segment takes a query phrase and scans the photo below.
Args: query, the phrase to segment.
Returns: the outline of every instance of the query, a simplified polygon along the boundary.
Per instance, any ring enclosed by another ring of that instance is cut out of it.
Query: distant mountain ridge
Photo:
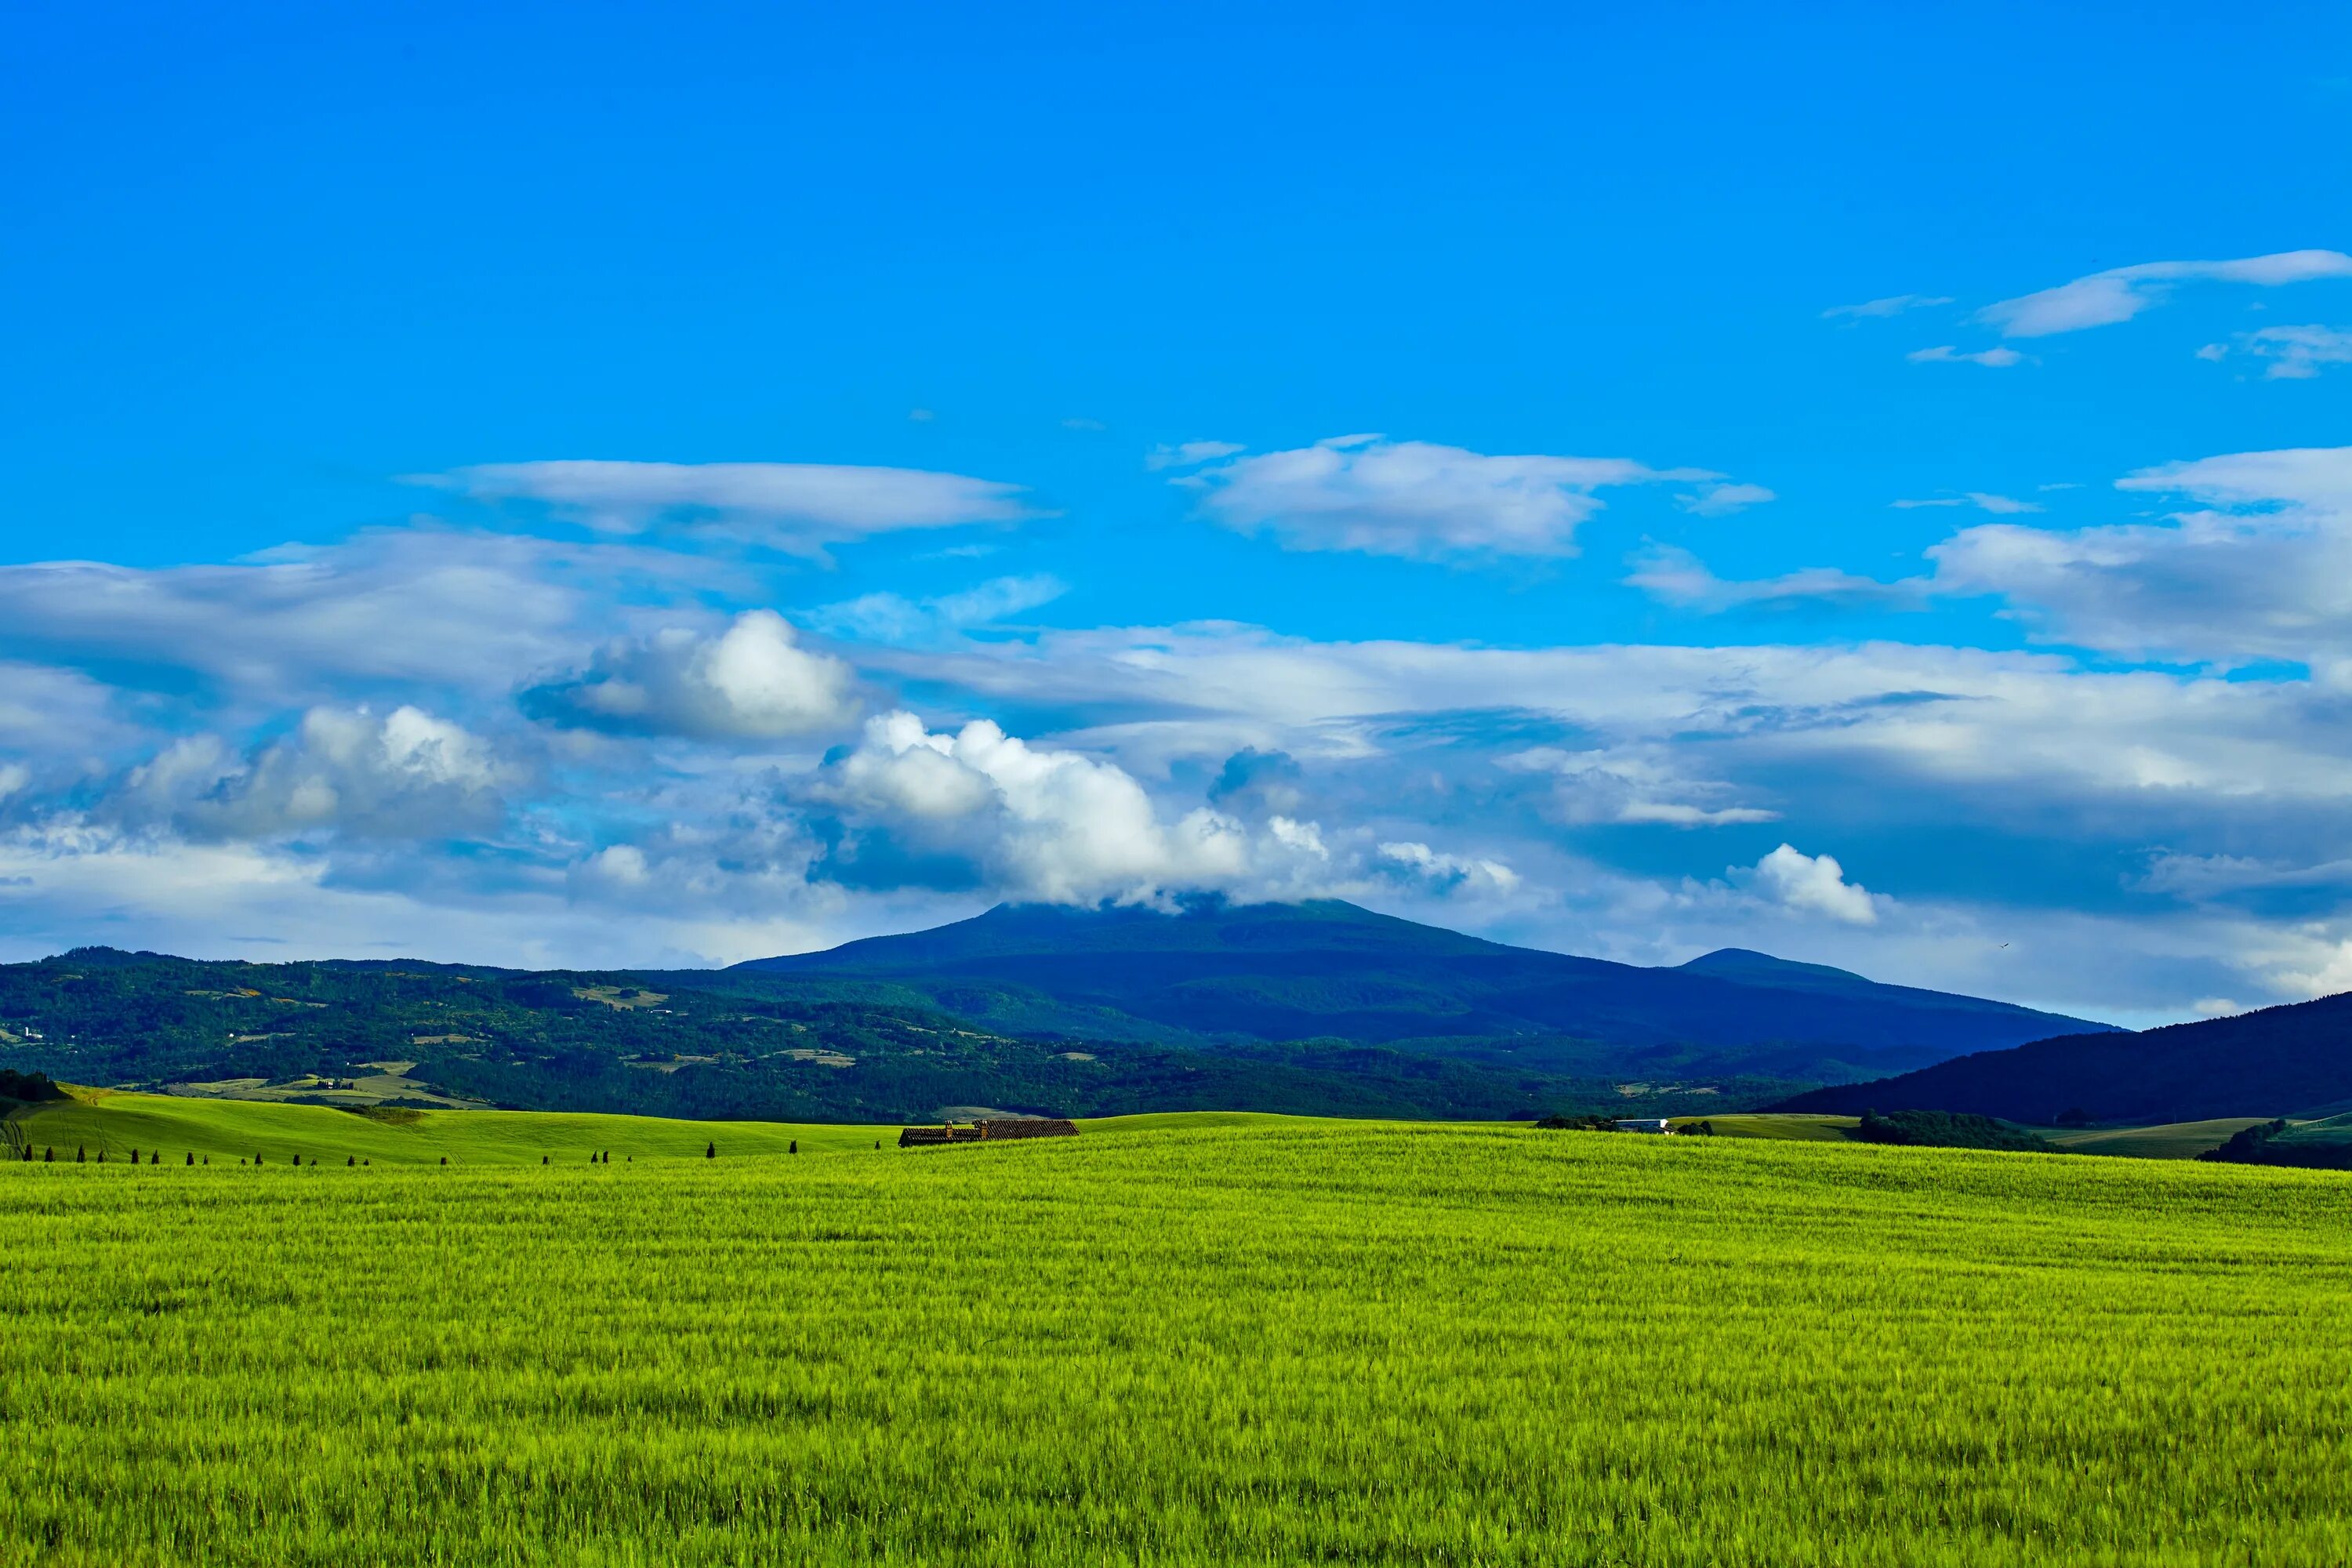
[[[1340,900],[1291,904],[1199,903],[1177,911],[1003,905],[973,919],[925,931],[861,940],[826,952],[752,961],[725,973],[754,973],[844,996],[927,1005],[1012,1034],[1059,1033],[1189,1044],[1337,1038],[1559,1070],[1730,1072],[1832,1081],[1915,1068],[1958,1055],[2107,1026],[1988,1000],[1875,983],[1847,972],[1730,948],[1669,968],[1649,968],[1507,945],[1380,914]]]
[[[2233,1117],[2290,1115],[2352,1102],[2352,992],[2321,999],[2144,1031],[2064,1036],[1967,1056],[1895,1077],[1815,1090],[1787,1100],[1778,1110],[1845,1113],[1923,1110],[1971,1113],[2046,1124],[2073,1110],[2102,1121],[2177,1122]]]

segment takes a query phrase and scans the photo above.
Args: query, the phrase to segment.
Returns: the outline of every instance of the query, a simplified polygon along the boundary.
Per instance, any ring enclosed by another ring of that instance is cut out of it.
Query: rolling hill
[[[1816,1112],[1917,1110],[1970,1112],[2027,1122],[2051,1122],[2068,1111],[2083,1111],[2095,1121],[2166,1123],[2211,1119],[2284,1116],[2352,1100],[2352,992],[2322,999],[2145,1031],[2061,1036],[2003,1050],[1977,1053],[1888,1079],[1822,1089],[1790,1099],[1778,1109]]]
[[[1192,904],[1177,913],[1008,905],[938,930],[859,941],[824,952],[754,961],[724,973],[731,982],[758,974],[800,994],[929,1006],[1011,1035],[1056,1033],[1179,1044],[1341,1038],[1431,1054],[1566,1072],[1741,1073],[1830,1082],[1906,1069],[1962,1054],[2102,1026],[1982,999],[1876,984],[1844,971],[1727,949],[1672,968],[1648,968],[1505,945],[1328,900],[1288,905]]]

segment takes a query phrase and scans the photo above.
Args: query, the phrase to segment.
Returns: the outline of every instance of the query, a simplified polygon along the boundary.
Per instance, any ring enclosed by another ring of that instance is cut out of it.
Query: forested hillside
[[[54,960],[0,967],[0,1066],[87,1083],[329,1104],[468,1105],[790,1121],[912,1121],[963,1107],[1087,1115],[1162,1110],[1234,1109],[1330,1115],[1510,1119],[1571,1108],[1637,1107],[1655,1113],[1754,1105],[1798,1086],[1771,1079],[1631,1080],[1511,1069],[1339,1041],[1244,1045],[1213,1052],[1126,1040],[1010,1037],[931,1008],[828,999],[751,975],[736,990],[724,973],[677,975],[507,971],[399,963],[234,963],[85,948]]]

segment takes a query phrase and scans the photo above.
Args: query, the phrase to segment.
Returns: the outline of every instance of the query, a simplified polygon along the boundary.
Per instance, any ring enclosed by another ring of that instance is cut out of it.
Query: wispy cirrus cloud
[[[478,690],[500,690],[531,669],[561,658],[588,626],[607,620],[624,583],[642,590],[707,588],[730,580],[726,571],[690,558],[621,544],[568,544],[520,536],[435,528],[371,530],[336,546],[286,546],[238,563],[152,568],[70,561],[0,566],[0,646],[52,664],[105,665],[112,679],[184,687],[191,672],[266,700],[305,703],[349,686],[413,684]]]
[[[2010,368],[2025,362],[2028,357],[2018,351],[2000,346],[1975,352],[1963,352],[1955,344],[1942,344],[1913,351],[1905,356],[1910,363],[1969,363],[1989,368]]]
[[[2352,257],[2336,250],[2306,249],[2227,260],[2158,261],[2107,269],[2046,289],[1994,303],[1978,311],[1976,318],[2012,338],[2043,337],[2125,321],[2165,301],[2177,283],[2218,280],[2268,288],[2323,279],[2352,277]]]
[[[1971,507],[1991,513],[2003,515],[2039,512],[2044,510],[2042,505],[1990,492],[1969,491],[1958,496],[1896,500],[1889,504],[1895,509],[1906,510]]]
[[[1918,580],[1884,582],[1830,568],[1809,568],[1761,579],[1739,581],[1718,578],[1696,554],[1677,547],[1656,546],[1636,556],[1625,582],[1664,604],[1709,614],[1746,608],[1793,608],[1802,606],[1854,606],[1901,607],[1918,604],[1923,596]]]
[[[1247,449],[1243,444],[1218,440],[1193,440],[1174,444],[1162,443],[1154,447],[1146,456],[1144,465],[1147,470],[1159,471],[1173,468],[1187,468],[1236,455]]]
[[[1951,297],[1903,294],[1868,300],[1861,303],[1832,307],[1820,312],[1823,320],[1850,319],[1882,319],[1895,317],[1914,310],[1948,305],[1955,302]]]
[[[788,553],[824,559],[826,547],[887,532],[982,523],[1009,524],[1043,515],[1026,502],[1022,486],[952,473],[896,468],[769,462],[677,463],[601,460],[553,460],[471,466],[438,475],[412,476],[412,482],[450,489],[484,500],[538,502],[598,531],[633,535],[667,527],[742,539]]]
[[[915,599],[887,590],[819,607],[805,617],[814,627],[831,636],[899,646],[912,646],[930,642],[1041,606],[1068,593],[1068,585],[1050,574],[1002,576],[951,594]]]
[[[1731,515],[1753,506],[1768,503],[1778,499],[1776,493],[1764,486],[1751,483],[1716,483],[1675,498],[1676,504],[1685,510],[1702,517],[1717,517]]]
[[[1699,468],[1656,469],[1629,459],[1542,456],[1492,456],[1443,445],[1358,434],[1326,440],[1310,447],[1223,461],[1173,481],[1197,490],[1202,510],[1214,521],[1240,532],[1270,531],[1287,550],[1347,551],[1428,561],[1459,561],[1508,556],[1557,557],[1576,553],[1575,530],[1603,506],[1596,492],[1604,488],[1669,481],[1706,482],[1723,477]]]
[[[2238,335],[2234,340],[2237,351],[2265,362],[2264,379],[2315,379],[2326,365],[2352,363],[2352,332],[2314,324],[2267,327]],[[2197,357],[2216,363],[2229,356],[2231,345],[2217,342],[2205,345],[2197,352]]]

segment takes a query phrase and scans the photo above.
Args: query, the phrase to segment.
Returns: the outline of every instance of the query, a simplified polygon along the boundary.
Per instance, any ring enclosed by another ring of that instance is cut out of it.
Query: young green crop
[[[0,1563],[2321,1563],[2352,1560],[2352,1186],[2315,1173],[1933,1150],[1380,1124],[1267,1123],[1194,1129],[1165,1122],[1055,1141],[908,1151],[858,1142],[812,1156],[504,1165],[0,1166],[0,1215],[14,1245],[0,1287]]]

